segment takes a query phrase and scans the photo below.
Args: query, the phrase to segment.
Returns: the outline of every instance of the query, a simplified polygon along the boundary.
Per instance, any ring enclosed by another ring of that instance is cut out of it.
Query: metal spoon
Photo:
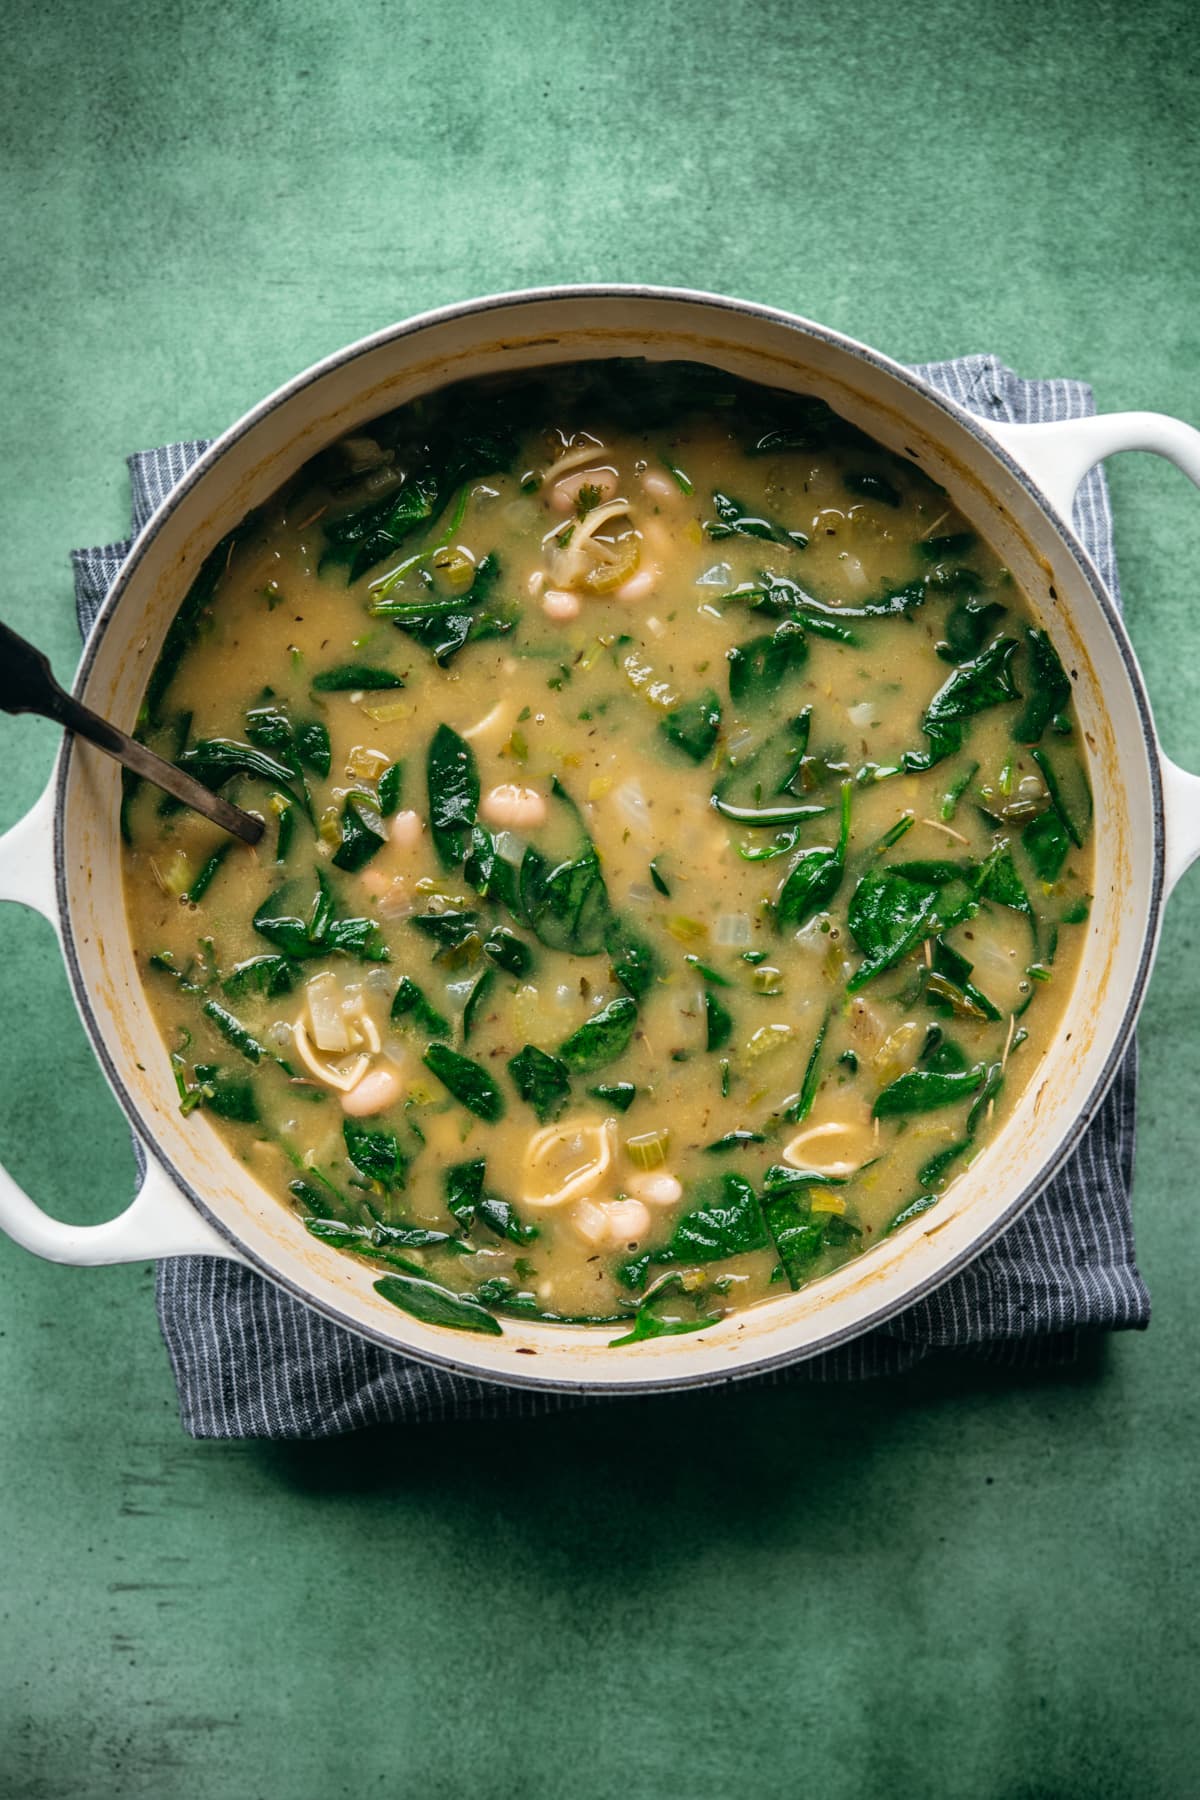
[[[57,682],[43,653],[0,621],[0,709],[12,714],[31,713],[46,717],[88,741],[198,813],[251,846],[263,836],[265,822],[218,796],[190,775],[172,765],[66,693]]]

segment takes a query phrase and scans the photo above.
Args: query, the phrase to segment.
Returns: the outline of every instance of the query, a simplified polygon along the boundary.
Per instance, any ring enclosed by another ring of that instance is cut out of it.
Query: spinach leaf
[[[955,605],[947,618],[945,639],[935,645],[936,655],[948,662],[963,663],[977,656],[1007,610],[1002,604],[973,595]]]
[[[216,1001],[210,1000],[204,1003],[202,1010],[226,1040],[248,1060],[256,1065],[270,1058],[270,1054],[235,1016]]]
[[[537,1225],[527,1225],[522,1222],[512,1203],[495,1195],[484,1193],[478,1202],[477,1213],[479,1221],[500,1238],[518,1244],[526,1244],[535,1240],[540,1234]]]
[[[489,553],[478,563],[470,589],[460,596],[441,598],[430,596],[415,600],[378,599],[371,607],[373,616],[388,618],[400,629],[410,635],[434,656],[439,665],[445,667],[471,638],[501,635],[513,629],[518,619],[517,609],[492,608],[484,610],[500,576],[500,561],[494,553]]]
[[[1058,814],[1054,811],[1048,811],[1025,826],[1022,832],[1022,843],[1037,876],[1043,883],[1052,884],[1057,880],[1071,847],[1071,840]]]
[[[530,1242],[538,1236],[537,1227],[523,1225],[510,1202],[485,1192],[486,1163],[482,1157],[447,1167],[443,1177],[447,1208],[465,1231],[469,1232],[477,1220],[502,1239],[521,1244]]]
[[[912,1069],[901,1075],[879,1093],[872,1109],[875,1118],[893,1117],[916,1112],[925,1112],[955,1104],[978,1089],[985,1079],[985,1067],[981,1064],[969,1069],[945,1073],[929,1068]]]
[[[410,915],[407,923],[435,941],[443,951],[458,951],[472,940],[476,941],[473,948],[479,949],[480,923],[478,912],[448,908],[444,911]]]
[[[717,516],[715,520],[705,521],[704,529],[712,540],[719,541],[735,536],[747,537],[776,543],[786,548],[805,549],[808,543],[807,535],[802,532],[789,530],[765,517],[752,515],[740,501],[722,492],[713,491],[713,505]]]
[[[533,1109],[540,1123],[545,1124],[559,1114],[571,1094],[568,1066],[558,1057],[550,1055],[535,1046],[528,1044],[508,1061],[507,1067],[521,1099]]]
[[[932,1009],[945,1014],[977,1020],[999,1021],[1001,1013],[985,994],[969,980],[973,965],[940,937],[934,940],[932,961],[924,982],[925,1000]]]
[[[735,705],[769,701],[776,695],[785,678],[805,665],[809,652],[808,639],[803,625],[798,620],[784,619],[772,634],[757,637],[728,651],[730,696]]]
[[[824,1234],[822,1222],[814,1218],[809,1209],[807,1188],[791,1188],[763,1198],[764,1216],[789,1285],[794,1292],[801,1287],[824,1248]]]
[[[190,904],[197,904],[207,892],[212,882],[229,853],[232,845],[229,840],[220,845],[202,866],[187,892],[187,899]]]
[[[937,1204],[937,1194],[926,1193],[919,1195],[903,1207],[889,1222],[881,1235],[885,1237],[891,1234]]]
[[[370,797],[359,793],[351,793],[345,797],[340,821],[341,843],[332,858],[333,866],[351,873],[358,872],[377,854],[386,841],[386,828]]]
[[[819,1085],[820,1078],[819,1073],[820,1057],[832,1014],[831,1010],[827,1010],[815,1038],[805,1069],[799,1094],[785,1105],[781,1114],[785,1121],[795,1124],[803,1123],[810,1113]]]
[[[956,669],[933,697],[923,716],[922,729],[930,741],[930,750],[905,752],[902,760],[905,769],[914,772],[930,769],[946,757],[960,752],[964,739],[964,721],[1002,702],[1020,697],[1012,677],[1010,663],[1019,646],[1015,638],[999,637],[977,657]]]
[[[1028,919],[1036,937],[1036,921],[1030,901],[1007,845],[1002,845],[998,853],[989,858],[987,873],[980,888],[981,896],[1022,914]]]
[[[236,775],[264,780],[282,788],[292,799],[298,799],[291,785],[295,777],[292,767],[251,745],[228,739],[200,740],[176,758],[176,766],[193,776],[212,791],[217,792]],[[165,796],[166,805],[160,803],[160,811],[176,810],[182,803]]]
[[[426,1278],[403,1274],[385,1276],[374,1284],[375,1291],[392,1304],[427,1324],[491,1335],[502,1335],[502,1328],[498,1320],[473,1296],[452,1291]]]
[[[598,1099],[603,1103],[613,1107],[623,1114],[627,1112],[637,1094],[637,1087],[628,1081],[609,1084],[598,1084],[588,1090],[589,1094]]]
[[[594,955],[604,949],[611,918],[609,901],[598,854],[583,826],[582,815],[556,777],[552,783],[553,793],[576,817],[583,839],[583,847],[575,857],[553,866],[531,845],[526,849],[519,875],[520,909],[537,937],[546,947],[579,955]]]
[[[293,990],[299,973],[293,962],[286,957],[272,954],[262,954],[239,962],[221,984],[224,992],[232,998],[251,991],[270,999]]]
[[[464,1007],[462,1023],[464,1043],[468,1042],[471,1036],[479,1013],[495,980],[495,970],[485,969],[475,981]]]
[[[302,767],[307,767],[321,777],[328,777],[331,766],[331,747],[328,729],[321,721],[315,720],[294,725],[286,708],[272,699],[270,689],[264,691],[264,700],[246,713],[246,737],[260,749],[276,752],[298,777],[302,777]]]
[[[644,1295],[637,1309],[631,1330],[610,1342],[608,1347],[619,1347],[666,1336],[683,1335],[704,1329],[720,1321],[723,1315],[720,1311],[692,1319],[667,1319],[654,1309],[663,1297],[674,1289],[684,1292],[681,1275],[672,1272],[660,1277]]]
[[[205,1101],[208,1110],[219,1117],[232,1122],[253,1123],[261,1122],[253,1086],[248,1082],[241,1082],[225,1077],[214,1071],[204,1085]]]
[[[225,1076],[217,1065],[197,1064],[193,1067],[194,1082],[188,1082],[185,1062],[181,1055],[173,1053],[170,1059],[180,1099],[180,1111],[186,1117],[198,1107],[204,1107],[219,1117],[235,1122],[258,1123],[260,1116],[252,1083]]]
[[[390,1131],[370,1129],[348,1116],[343,1123],[343,1136],[349,1160],[365,1179],[379,1183],[388,1194],[404,1189],[407,1181],[407,1159],[402,1155],[396,1135]]]
[[[892,482],[877,472],[845,472],[842,482],[848,491],[861,497],[878,501],[892,508],[899,508],[902,502],[902,496]]]
[[[260,905],[253,918],[253,927],[288,957],[299,961],[340,952],[365,961],[388,961],[389,954],[376,922],[363,917],[335,918],[333,892],[324,872],[317,871],[317,891],[306,917],[284,912],[285,898],[289,891],[287,884],[269,895]]]
[[[559,1046],[558,1055],[571,1073],[578,1074],[594,1073],[621,1057],[629,1047],[637,1025],[638,1011],[636,1001],[626,994],[611,1001],[583,1023]]]
[[[403,764],[397,761],[390,764],[383,772],[377,784],[377,791],[380,815],[385,819],[393,816],[398,810],[402,796]]]
[[[896,963],[935,928],[938,890],[887,871],[871,868],[860,880],[850,900],[847,917],[849,927],[865,959],[847,984],[847,992],[856,992],[871,979]]]
[[[696,1203],[679,1219],[668,1245],[651,1253],[655,1263],[721,1260],[766,1247],[770,1240],[758,1198],[752,1185],[743,1177],[730,1170],[694,1185],[692,1192]]]
[[[618,915],[611,915],[605,929],[604,948],[609,957],[613,976],[638,1001],[642,1001],[659,978],[660,962],[654,948],[635,931],[628,921]]]
[[[752,807],[732,803],[715,793],[711,801],[715,809],[733,822],[748,828],[763,828],[770,829],[801,823],[810,818],[823,815],[829,811],[828,806],[798,802],[778,803]]]
[[[530,970],[534,961],[534,954],[527,944],[502,927],[496,926],[489,933],[482,943],[483,952],[504,971],[515,976],[522,976]]]
[[[706,987],[704,995],[706,1026],[706,1050],[711,1051],[721,1049],[728,1041],[732,1034],[734,1022],[732,1016],[724,1006],[711,987]]]
[[[327,778],[331,768],[331,746],[329,732],[323,722],[315,720],[299,724],[295,729],[295,744],[297,753],[302,763],[320,777]]]
[[[1082,849],[1084,841],[1083,828],[1076,823],[1072,813],[1066,806],[1057,775],[1046,753],[1041,748],[1033,748],[1030,755],[1042,775],[1053,810],[1058,816],[1072,844]],[[1078,768],[1079,783],[1082,787],[1084,801],[1090,817],[1091,797],[1086,775]]]
[[[841,885],[850,830],[852,782],[842,783],[840,834],[836,845],[831,848],[821,847],[808,850],[797,859],[786,877],[775,904],[776,930],[794,930],[806,924],[831,903]]]
[[[842,1247],[861,1237],[861,1227],[843,1215],[835,1213],[813,1214],[811,1206],[811,1189],[816,1186],[842,1186],[844,1182],[812,1171],[795,1170],[774,1164],[765,1174],[762,1204],[765,1218],[790,1287],[795,1291],[808,1279],[813,1265],[824,1251]]]
[[[804,590],[791,578],[762,572],[752,586],[735,590],[728,598],[748,605],[753,609],[778,618],[797,617],[810,627],[817,620],[841,626],[846,621],[862,621],[877,618],[907,616],[925,602],[929,591],[926,582],[922,580],[891,591],[878,598],[856,606],[834,605],[821,601]],[[845,641],[856,642],[848,632]]]
[[[469,849],[463,864],[463,877],[482,898],[492,898],[507,909],[519,923],[527,923],[521,904],[519,889],[519,868],[500,855],[497,839],[477,822],[472,829]]]
[[[703,761],[711,752],[719,735],[722,712],[720,701],[715,691],[709,688],[695,698],[669,711],[659,723],[659,730],[668,742],[680,750],[695,763]]]
[[[360,663],[338,665],[315,676],[311,684],[314,691],[324,693],[364,690],[375,691],[403,688],[405,684],[400,676],[384,668]]]
[[[341,1250],[347,1250],[397,1267],[409,1273],[423,1275],[423,1267],[397,1252],[407,1249],[434,1247],[458,1254],[469,1253],[469,1247],[447,1233],[415,1225],[357,1224],[317,1217],[304,1219],[305,1228],[317,1239]],[[304,1187],[304,1183],[292,1183],[293,1190]],[[321,1198],[314,1193],[313,1200]]]
[[[724,1154],[728,1152],[754,1147],[767,1141],[765,1134],[745,1128],[737,1128],[725,1133],[722,1137],[703,1147],[705,1154]]]
[[[1039,742],[1048,724],[1070,705],[1072,690],[1069,678],[1047,633],[1039,628],[1026,627],[1026,636],[1028,651],[1027,671],[1028,697],[1025,708],[1013,727],[1012,736],[1017,743],[1032,744]]]
[[[448,1166],[443,1173],[443,1184],[447,1208],[463,1230],[469,1232],[474,1222],[477,1207],[483,1196],[486,1165],[483,1157]]]
[[[432,1038],[447,1038],[451,1036],[451,1027],[447,1019],[431,1005],[417,984],[407,976],[403,975],[391,1004],[390,1017],[393,1023],[411,1022],[419,1031]]]
[[[1038,878],[1044,883],[1052,884],[1057,880],[1072,844],[1082,847],[1083,834],[1066,808],[1053,767],[1042,749],[1034,748],[1031,754],[1043,776],[1050,799],[1050,810],[1031,820],[1022,833],[1022,843]]]
[[[955,1161],[971,1147],[971,1138],[963,1138],[937,1152],[926,1161],[918,1172],[917,1179],[919,1186],[925,1190],[935,1190],[941,1187],[948,1172]]]
[[[432,1042],[426,1050],[423,1059],[424,1063],[462,1105],[487,1122],[495,1123],[505,1111],[503,1095],[491,1074],[478,1063],[439,1042]]]
[[[480,797],[479,775],[473,752],[464,739],[444,723],[438,726],[430,742],[426,767],[431,835],[439,859],[446,868],[454,868],[464,860]]]

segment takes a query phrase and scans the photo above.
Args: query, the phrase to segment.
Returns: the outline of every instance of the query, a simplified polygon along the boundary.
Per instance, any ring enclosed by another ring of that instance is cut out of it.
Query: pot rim
[[[65,803],[74,736],[65,734],[55,777],[53,862],[62,949],[75,1000],[103,1072],[149,1157],[245,1264],[301,1303],[348,1331],[394,1353],[472,1379],[527,1390],[581,1394],[636,1395],[723,1385],[797,1365],[864,1336],[922,1301],[975,1260],[1026,1210],[1072,1155],[1099,1108],[1127,1051],[1148,983],[1161,927],[1164,896],[1165,826],[1160,749],[1142,674],[1124,623],[1087,549],[1031,476],[977,416],[895,360],[852,337],[788,311],[699,289],[624,283],[554,285],[504,291],[427,310],[368,335],[310,366],[269,394],[217,437],[153,513],[135,540],[85,640],[71,692],[82,698],[101,643],[148,549],[165,523],[229,449],[274,412],[336,369],[433,326],[538,302],[627,299],[662,301],[756,318],[833,347],[882,372],[941,411],[1000,462],[1059,534],[1111,629],[1136,705],[1152,795],[1153,855],[1146,929],[1131,987],[1104,1064],[1060,1145],[1001,1212],[962,1250],[896,1297],[884,1300],[858,1319],[797,1348],[746,1358],[739,1365],[621,1382],[567,1380],[520,1369],[499,1376],[435,1351],[396,1343],[394,1337],[352,1317],[272,1267],[217,1216],[163,1149],[106,1047],[80,965],[69,904],[64,832]]]

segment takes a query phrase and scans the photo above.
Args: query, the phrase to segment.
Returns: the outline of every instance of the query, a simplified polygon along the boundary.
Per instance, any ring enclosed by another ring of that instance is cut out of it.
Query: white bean
[[[670,477],[652,470],[646,470],[640,475],[641,483],[646,494],[657,500],[672,500],[679,491]]]
[[[412,810],[403,810],[396,813],[390,824],[390,838],[393,845],[400,850],[411,851],[419,845],[424,829],[423,822],[419,814]]]
[[[512,783],[503,783],[493,788],[484,796],[479,811],[485,821],[495,826],[523,830],[534,828],[544,823],[547,815],[546,799],[537,790]]]
[[[579,595],[568,590],[551,588],[545,591],[542,601],[542,608],[547,617],[556,622],[571,622],[579,616],[582,609],[582,602]]]
[[[399,1075],[392,1067],[376,1067],[363,1076],[356,1085],[342,1096],[342,1103],[345,1113],[353,1117],[365,1117],[385,1110],[399,1100],[403,1086]]]
[[[618,588],[615,592],[614,598],[622,603],[633,604],[645,600],[654,591],[656,572],[648,567],[639,570]]]
[[[682,1183],[665,1169],[635,1174],[626,1181],[625,1185],[630,1195],[652,1206],[672,1206],[682,1198]]]
[[[621,1246],[635,1247],[648,1234],[651,1224],[651,1215],[647,1206],[639,1199],[630,1198],[613,1201],[606,1209],[608,1217],[609,1240],[614,1248]]]

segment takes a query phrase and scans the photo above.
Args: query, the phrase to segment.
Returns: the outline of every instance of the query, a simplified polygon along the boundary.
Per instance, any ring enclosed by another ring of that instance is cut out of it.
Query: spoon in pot
[[[55,679],[45,654],[0,621],[0,709],[12,714],[33,713],[47,718],[82,737],[193,810],[252,846],[264,835],[264,821],[221,798],[193,777],[154,753],[65,692]]]

